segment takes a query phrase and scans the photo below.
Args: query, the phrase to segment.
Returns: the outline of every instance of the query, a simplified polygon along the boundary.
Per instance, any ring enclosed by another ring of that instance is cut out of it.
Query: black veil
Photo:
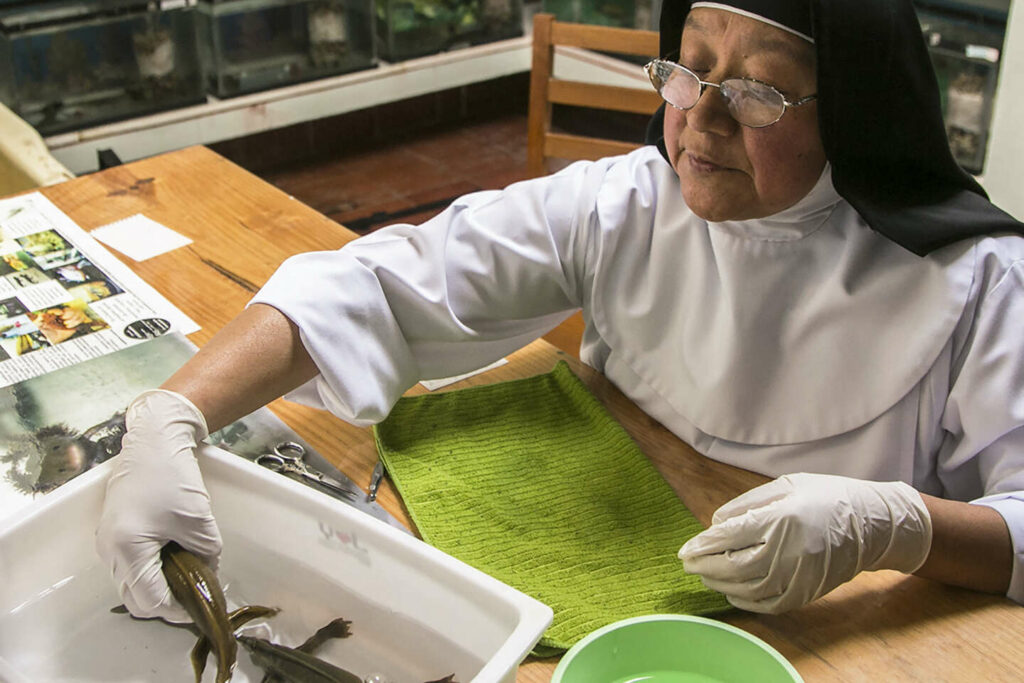
[[[920,256],[961,239],[996,233],[1024,233],[1024,225],[993,205],[977,181],[954,160],[946,137],[936,77],[911,0],[725,0],[721,3],[750,11],[805,33],[808,27],[815,42],[819,125],[835,188],[876,231]],[[677,52],[684,22],[692,4],[690,0],[663,0],[660,24],[660,49],[663,56]],[[648,126],[647,140],[667,156],[662,137],[664,104]]]

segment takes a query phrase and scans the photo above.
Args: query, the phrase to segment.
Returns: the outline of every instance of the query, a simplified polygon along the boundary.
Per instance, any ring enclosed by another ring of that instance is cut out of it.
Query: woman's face
[[[696,105],[684,112],[667,105],[664,126],[665,142],[669,158],[679,177],[685,202],[696,214],[709,221],[740,220],[769,216],[793,205],[811,190],[822,173],[826,159],[817,124],[817,104],[813,101],[798,107],[789,107],[777,123],[760,129],[741,126],[729,114],[726,103],[716,88],[707,88]],[[731,77],[749,77],[774,85],[790,102],[816,92],[813,46],[801,38],[757,20],[728,11],[698,7],[689,13],[682,36],[679,62],[698,74],[702,80],[717,83]]]

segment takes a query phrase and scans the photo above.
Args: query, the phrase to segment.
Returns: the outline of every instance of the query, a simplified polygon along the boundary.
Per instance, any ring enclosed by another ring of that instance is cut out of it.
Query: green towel
[[[376,444],[387,470],[425,541],[552,607],[555,618],[534,652],[542,656],[557,654],[597,628],[628,617],[654,613],[705,614],[729,608],[724,597],[703,587],[697,576],[686,574],[676,554],[680,546],[703,528],[620,425],[606,411],[563,361],[550,374],[444,393],[402,398],[387,419],[375,428]]]

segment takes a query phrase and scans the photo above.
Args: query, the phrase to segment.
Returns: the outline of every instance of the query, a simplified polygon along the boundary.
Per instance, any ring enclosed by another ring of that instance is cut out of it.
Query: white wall
[[[993,113],[993,119],[982,182],[993,202],[1019,219],[1024,220],[1024,117],[1024,0],[1011,3],[1003,52],[1001,57],[998,87]]]

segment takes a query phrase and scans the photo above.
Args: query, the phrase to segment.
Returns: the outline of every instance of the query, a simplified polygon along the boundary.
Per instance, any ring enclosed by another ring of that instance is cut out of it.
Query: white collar
[[[643,188],[655,181],[658,202],[637,202],[637,190],[605,192],[592,221],[603,238],[592,268],[591,310],[594,328],[610,349],[678,415],[708,435],[742,443],[763,445],[812,441],[858,428],[893,406],[916,385],[936,360],[960,317],[973,277],[973,243],[967,243],[920,258],[869,228],[848,202],[838,199],[827,173],[804,200],[767,220],[733,222],[724,229],[712,229],[684,205],[677,176],[654,149],[633,153],[639,163],[622,165],[612,181]],[[804,236],[800,239],[749,239],[750,234],[760,234]],[[641,216],[645,206],[657,207],[648,221]],[[631,229],[622,231],[620,221],[628,221]]]

